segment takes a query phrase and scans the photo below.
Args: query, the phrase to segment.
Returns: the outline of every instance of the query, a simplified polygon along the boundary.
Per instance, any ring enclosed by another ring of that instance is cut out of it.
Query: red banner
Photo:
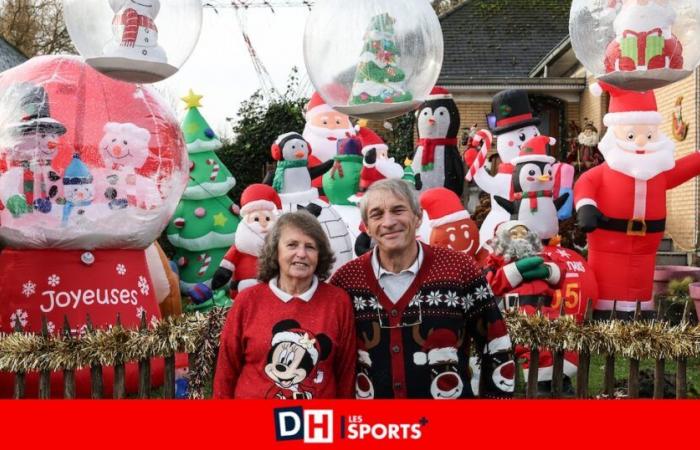
[[[515,445],[518,449],[573,445],[577,448],[611,448],[617,445],[667,448],[692,442],[692,434],[700,409],[700,403],[692,401],[399,401],[272,402],[268,401],[142,401],[66,402],[0,401],[0,422],[6,431],[2,447],[39,446],[42,442],[51,445],[69,430],[76,431],[70,441],[80,447],[103,445],[107,438],[114,446],[135,445],[140,449],[150,445],[160,448],[198,448],[208,444],[222,443],[225,448],[300,448],[305,444],[316,443],[315,448],[433,448],[437,445],[458,448],[502,448]],[[653,416],[653,426],[641,431],[638,424],[650,424]],[[538,420],[548,424],[546,430],[533,423]],[[522,418],[528,418],[528,425],[522,426]],[[571,423],[579,424],[574,430]],[[109,430],[120,431],[113,435]]]

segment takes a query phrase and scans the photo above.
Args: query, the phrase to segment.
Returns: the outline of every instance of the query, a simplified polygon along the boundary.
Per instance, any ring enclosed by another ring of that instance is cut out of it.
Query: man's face
[[[368,204],[367,213],[367,227],[368,233],[375,241],[380,251],[388,253],[399,253],[410,249],[416,243],[416,229],[420,226],[421,218],[412,211],[408,201],[397,196],[389,191],[378,190],[370,193],[367,199]]]

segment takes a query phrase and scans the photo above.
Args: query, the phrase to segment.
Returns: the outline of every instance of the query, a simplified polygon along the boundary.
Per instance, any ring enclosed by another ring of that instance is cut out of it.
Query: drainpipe
[[[696,80],[695,89],[695,114],[696,112],[695,121],[695,149],[696,151],[700,150],[700,73],[700,69],[695,69],[695,76]],[[694,250],[694,265],[697,265],[698,253],[698,247],[700,243],[700,180],[695,176],[696,193],[695,198],[695,220],[696,232]]]

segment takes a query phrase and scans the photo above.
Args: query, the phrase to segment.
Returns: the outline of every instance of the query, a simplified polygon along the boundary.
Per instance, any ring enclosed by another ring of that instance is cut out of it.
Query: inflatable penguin
[[[461,196],[463,190],[465,171],[463,162],[458,150],[457,137],[460,125],[460,115],[453,97],[445,88],[435,87],[417,112],[419,143],[413,159],[413,169],[416,181],[416,188],[421,191],[436,187],[444,187]]]
[[[278,137],[272,147],[272,156],[277,162],[276,170],[266,176],[264,183],[270,185],[278,192],[282,205],[282,212],[289,212],[304,208],[316,216],[328,237],[336,258],[332,271],[334,271],[353,258],[353,244],[346,224],[336,210],[327,203],[320,200],[318,190],[311,185],[311,180],[322,175],[332,167],[334,163],[333,159],[312,168],[308,168],[308,158],[312,149],[299,133],[287,133]]]
[[[498,168],[498,173],[494,176],[489,174],[485,165],[478,168],[474,176],[474,180],[479,188],[491,196],[491,210],[480,227],[480,240],[483,246],[494,236],[495,226],[510,219],[510,214],[501,207],[495,200],[495,196],[509,198],[513,169],[512,160],[517,157],[521,146],[524,142],[533,137],[539,135],[539,131],[537,127],[540,123],[540,119],[533,116],[527,93],[521,90],[508,90],[497,93],[492,102],[492,115],[495,119],[495,125],[492,130],[493,135],[497,137],[497,149],[501,162]]]
[[[550,154],[550,147],[557,142],[554,138],[546,136],[537,136],[528,140],[522,145],[519,155],[511,161],[514,166],[512,181],[510,201],[496,194],[495,198],[499,205],[510,214],[510,219],[522,221],[546,243],[558,234],[559,227],[558,218],[558,212],[568,199],[569,194],[565,193],[554,201],[553,197],[554,179],[553,167],[555,160]]]

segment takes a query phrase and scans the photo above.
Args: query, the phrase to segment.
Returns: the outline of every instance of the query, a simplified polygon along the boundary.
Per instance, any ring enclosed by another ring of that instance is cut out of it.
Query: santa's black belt
[[[549,307],[552,302],[552,297],[543,295],[520,295],[516,293],[511,294],[507,294],[502,297],[497,298],[497,302],[504,301],[505,308],[513,308],[517,306],[524,306],[528,305],[536,308],[541,301],[542,306]]]
[[[612,231],[622,232],[632,236],[643,236],[649,233],[665,232],[665,219],[655,220],[632,219],[628,220],[624,219],[605,218],[599,221],[598,226],[601,229]]]

